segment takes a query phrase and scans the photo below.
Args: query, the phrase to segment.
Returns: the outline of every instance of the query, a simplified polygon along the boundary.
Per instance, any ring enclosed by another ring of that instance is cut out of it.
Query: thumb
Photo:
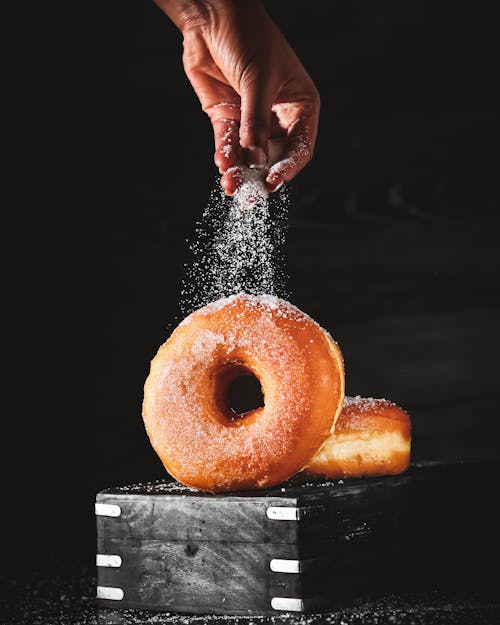
[[[241,91],[240,145],[246,152],[248,165],[261,166],[266,165],[268,154],[268,143],[270,132],[273,97],[273,93],[269,82],[265,83],[254,78],[244,81]]]

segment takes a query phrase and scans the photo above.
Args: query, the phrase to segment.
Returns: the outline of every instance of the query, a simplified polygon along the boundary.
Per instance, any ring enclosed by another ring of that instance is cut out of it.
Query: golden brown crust
[[[334,432],[325,442],[305,471],[308,475],[320,476],[331,479],[396,474],[404,471],[409,467],[411,444],[411,427],[409,415],[401,408],[387,400],[356,397],[352,398],[346,397],[343,408]]]
[[[329,436],[342,409],[344,393],[344,377],[342,356],[336,344],[312,319],[287,302],[266,296],[260,297],[240,295],[207,306],[195,312],[180,324],[152,361],[151,370],[145,385],[143,417],[151,443],[168,471],[178,480],[189,486],[208,491],[222,491],[270,487],[287,479],[307,465]],[[261,383],[266,406],[236,418],[226,403],[227,385],[231,379],[245,371],[253,373]]]

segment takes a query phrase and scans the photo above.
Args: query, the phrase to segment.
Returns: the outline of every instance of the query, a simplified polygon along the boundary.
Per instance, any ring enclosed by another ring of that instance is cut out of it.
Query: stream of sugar
[[[196,237],[190,245],[193,260],[186,265],[186,273],[181,294],[181,312],[185,315],[210,302],[242,292],[257,295],[268,294],[286,298],[289,294],[286,287],[287,277],[283,268],[283,248],[286,218],[289,204],[289,197],[284,187],[273,194],[268,194],[262,181],[262,171],[246,169],[242,185],[233,197],[226,196],[220,187],[212,192],[208,204],[196,229]]]

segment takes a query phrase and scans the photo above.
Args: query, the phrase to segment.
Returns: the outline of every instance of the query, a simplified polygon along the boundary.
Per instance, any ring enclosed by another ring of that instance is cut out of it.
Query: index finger
[[[213,106],[207,112],[209,115],[213,126],[215,147],[214,162],[219,169],[220,173],[224,173],[235,164],[239,153],[239,130],[241,111],[239,104],[223,102]]]

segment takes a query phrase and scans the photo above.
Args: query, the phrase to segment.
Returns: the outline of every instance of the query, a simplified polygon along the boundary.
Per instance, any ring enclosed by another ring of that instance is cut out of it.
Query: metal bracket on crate
[[[118,601],[124,599],[124,592],[121,588],[115,587],[97,586],[97,591],[96,595],[98,599],[112,600],[116,600]]]
[[[277,611],[296,612],[304,612],[324,608],[327,595],[319,595],[319,596],[303,598],[283,597],[273,597],[271,601],[271,608]]]
[[[325,512],[325,507],[321,505],[316,505],[314,506],[291,507],[281,506],[270,506],[266,511],[267,517],[272,520],[288,520],[297,521],[318,516]]]
[[[96,554],[96,566],[101,567],[110,567],[117,568],[121,566],[122,562],[122,558],[118,555]]]
[[[121,514],[121,508],[117,505],[111,504],[95,503],[95,514],[98,516],[119,517]]]
[[[272,559],[270,562],[270,569],[274,572],[299,574],[300,573],[314,569],[320,568],[324,563],[325,559],[323,558],[311,558],[302,560],[294,559]]]

